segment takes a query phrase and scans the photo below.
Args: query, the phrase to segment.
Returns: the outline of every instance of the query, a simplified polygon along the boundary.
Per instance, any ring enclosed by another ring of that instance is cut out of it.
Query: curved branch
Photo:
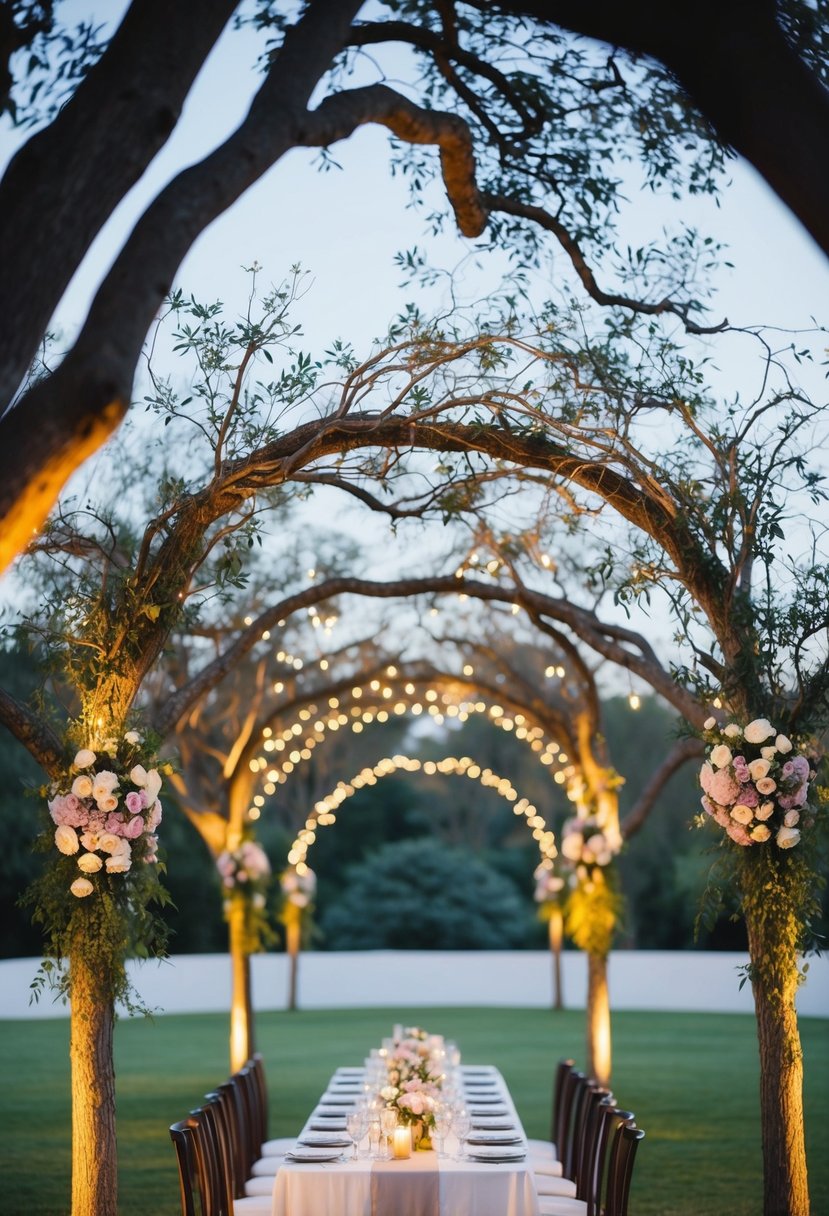
[[[600,288],[582,250],[565,225],[542,207],[512,199],[504,195],[483,193],[483,201],[491,213],[495,211],[527,219],[553,234],[568,256],[583,286],[590,297],[603,306],[621,307],[642,315],[656,315],[673,314],[680,319],[688,333],[702,335],[722,332],[730,326],[727,318],[713,326],[701,326],[690,319],[690,313],[695,306],[693,302],[680,304],[667,297],[655,303],[651,303],[621,294],[609,293]]]
[[[678,741],[652,775],[632,809],[620,825],[623,838],[628,841],[643,826],[665,784],[686,761],[704,756],[704,744],[700,739],[688,737]]]
[[[50,778],[57,778],[64,769],[65,760],[60,740],[48,725],[25,705],[19,702],[6,691],[0,687],[0,724],[4,725],[11,735],[21,743]]]

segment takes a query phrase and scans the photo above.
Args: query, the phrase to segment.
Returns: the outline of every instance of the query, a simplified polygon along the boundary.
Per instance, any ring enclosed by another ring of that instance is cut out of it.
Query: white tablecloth
[[[374,1162],[370,1160],[318,1163],[284,1163],[276,1174],[273,1196],[273,1216],[399,1216],[408,1209],[402,1197],[405,1192],[407,1173],[432,1169],[437,1171],[440,1216],[538,1216],[538,1201],[530,1167],[527,1161],[505,1163],[461,1161],[438,1157],[436,1152],[417,1152],[410,1159],[387,1163],[385,1169],[399,1171],[400,1201],[387,1211],[372,1210],[372,1169]],[[492,1069],[500,1082],[504,1101],[514,1114],[514,1107],[503,1079]],[[519,1120],[515,1114],[515,1126],[523,1134]],[[434,1216],[430,1210],[422,1216]]]

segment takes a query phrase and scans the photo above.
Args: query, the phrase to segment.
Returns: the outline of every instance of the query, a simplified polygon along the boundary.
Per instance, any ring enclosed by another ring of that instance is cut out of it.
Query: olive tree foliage
[[[306,147],[324,155],[365,124],[381,124],[397,141],[392,163],[408,175],[415,197],[430,176],[441,176],[450,203],[446,210],[465,237],[487,239],[519,258],[534,257],[546,239],[563,248],[585,293],[600,302],[678,316],[690,327],[707,327],[697,269],[714,252],[691,232],[679,232],[662,247],[627,251],[614,248],[614,217],[637,185],[674,192],[714,190],[726,153],[676,78],[668,52],[675,15],[659,14],[666,44],[646,46],[586,25],[580,40],[563,27],[579,25],[567,3],[533,14],[527,4],[385,3],[362,12],[359,0],[311,0],[303,5],[206,0],[195,9],[149,0],[134,0],[114,34],[91,21],[66,29],[60,0],[14,0],[0,13],[3,101],[11,118],[31,129],[0,180],[0,307],[6,320],[0,343],[1,569],[38,530],[70,472],[109,436],[129,407],[135,370],[149,326],[173,284],[180,263],[198,236],[289,150]],[[158,191],[102,276],[87,317],[60,365],[28,380],[56,307],[98,233],[175,129],[196,76],[226,26],[238,21],[261,29],[265,70],[247,115],[232,135]],[[779,62],[797,78],[785,94],[792,107],[825,124],[825,106],[816,101],[825,28],[805,0],[787,0],[778,23],[772,6],[721,5],[731,19],[763,34],[765,84]],[[770,160],[787,153],[781,177],[789,180],[798,141],[773,135],[765,141],[758,135]],[[714,47],[735,66],[730,29],[706,9]],[[829,211],[816,184],[822,161],[799,151],[822,220]],[[684,39],[702,66],[712,48]],[[744,109],[732,96],[723,107],[737,122]],[[762,87],[765,102],[773,106],[779,90]],[[586,22],[607,7],[584,5]],[[640,6],[632,7],[631,31],[640,23]],[[742,148],[731,125],[724,136]],[[695,79],[679,73],[694,96]],[[716,124],[725,118],[707,107]]]

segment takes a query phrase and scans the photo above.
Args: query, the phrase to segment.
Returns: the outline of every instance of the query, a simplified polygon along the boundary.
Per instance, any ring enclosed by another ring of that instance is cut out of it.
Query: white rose
[[[78,835],[74,829],[67,825],[59,825],[55,832],[55,843],[60,852],[65,855],[73,855],[78,851],[79,847]]]
[[[93,791],[97,790],[108,793],[112,791],[118,786],[119,782],[118,775],[110,770],[103,770],[95,776]],[[100,795],[95,794],[96,798]]]
[[[798,824],[800,817],[799,811],[795,809],[789,809],[784,816],[784,826],[788,828],[793,828]]]
[[[148,799],[148,803],[152,803],[157,797],[162,785],[162,778],[156,769],[152,769],[148,771],[145,787]]]
[[[761,757],[770,761],[774,759],[777,753],[776,747],[771,746],[761,747]]]
[[[93,885],[87,878],[76,878],[70,886],[71,893],[77,897],[82,898],[91,894],[95,890]]]
[[[775,744],[776,749],[782,753],[787,753],[791,751],[793,746],[791,740],[784,735],[781,734],[776,737]]]
[[[744,735],[746,741],[753,744],[761,744],[767,739],[777,734],[776,730],[766,718],[752,720],[745,728]]]
[[[581,833],[577,832],[571,832],[563,837],[561,844],[561,852],[563,856],[572,861],[578,861],[581,856],[584,843],[584,839]]]
[[[711,763],[717,768],[724,768],[730,763],[733,757],[731,749],[724,744],[720,744],[712,749],[710,756]]]
[[[756,808],[754,813],[756,818],[761,821],[767,820],[774,813],[774,803],[770,801],[766,801]]]
[[[94,873],[100,870],[103,864],[102,859],[95,853],[87,852],[78,857],[78,867],[85,873]]]
[[[765,842],[770,838],[771,832],[765,823],[759,823],[750,832],[751,839],[757,842]]]
[[[103,812],[108,813],[116,810],[119,804],[118,799],[113,793],[108,793],[96,798],[98,808]]]
[[[770,768],[770,761],[764,758],[752,760],[748,766],[752,780],[756,781],[767,776]]]
[[[736,804],[732,809],[730,813],[732,819],[744,825],[750,823],[754,817],[752,809],[742,804]]]
[[[146,785],[147,779],[147,773],[145,769],[142,765],[138,764],[131,769],[129,775],[130,781],[137,786],[142,788]]]
[[[72,793],[79,798],[87,798],[92,794],[93,784],[91,778],[86,775],[80,775],[74,779],[71,789]]]
[[[712,716],[705,721],[703,725],[704,730],[712,730],[716,725],[716,719]]]
[[[742,736],[742,730],[739,725],[730,722],[723,730],[723,734],[727,737],[732,738],[736,738]]]
[[[778,847],[785,849],[794,847],[799,842],[800,836],[800,831],[796,828],[784,826],[778,829],[775,839]]]
[[[113,833],[105,832],[98,838],[97,849],[107,854],[111,855],[120,851],[122,845],[129,843]]]
[[[78,750],[73,762],[74,767],[79,768],[87,768],[95,762],[96,758],[95,752],[87,748]]]
[[[129,856],[119,852],[107,857],[105,864],[107,873],[126,873],[131,867],[131,859]]]
[[[99,838],[97,834],[93,832],[87,831],[83,833],[80,839],[81,844],[86,851],[96,851],[99,847]]]
[[[132,730],[125,732],[124,741],[131,745],[139,745],[142,741],[142,736],[137,731]]]

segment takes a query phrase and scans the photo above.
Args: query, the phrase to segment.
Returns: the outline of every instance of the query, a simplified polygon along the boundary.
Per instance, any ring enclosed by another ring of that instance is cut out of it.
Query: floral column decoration
[[[280,885],[282,897],[280,920],[285,927],[286,949],[289,959],[289,975],[288,1010],[297,1010],[298,978],[298,962],[303,940],[307,940],[311,930],[316,888],[316,875],[304,862],[286,869],[280,876]]]
[[[247,836],[233,849],[225,849],[217,856],[216,865],[222,889],[224,915],[229,927],[229,947],[232,976],[230,1047],[231,1072],[238,1071],[255,1052],[255,1042],[250,967],[250,955],[264,950],[275,941],[275,934],[267,916],[267,904],[271,878],[271,866],[263,847]]]
[[[576,946],[587,954],[588,982],[586,1020],[587,1071],[603,1085],[609,1084],[612,1064],[609,994],[607,968],[614,933],[622,911],[622,903],[614,861],[621,848],[622,840],[616,818],[592,813],[583,800],[583,788],[577,784],[569,792],[577,806],[577,814],[566,821],[562,827],[560,849],[561,855],[572,867],[565,909],[565,930]]]
[[[709,880],[702,915],[709,924],[724,906],[743,913],[747,929],[750,961],[746,971],[754,996],[761,1064],[761,1093],[765,1210],[803,1216],[810,1211],[802,1113],[803,1060],[795,1006],[796,991],[806,972],[800,956],[813,945],[812,923],[819,916],[817,851],[818,794],[808,746],[794,741],[766,718],[756,718],[744,725],[736,721],[720,723],[712,715],[703,726],[707,757],[700,770],[703,812],[699,823],[717,823],[723,830],[720,853]]]

